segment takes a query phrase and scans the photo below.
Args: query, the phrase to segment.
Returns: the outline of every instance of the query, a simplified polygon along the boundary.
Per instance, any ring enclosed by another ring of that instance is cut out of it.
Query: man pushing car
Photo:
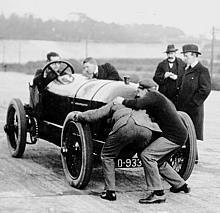
[[[145,198],[139,200],[139,203],[146,204],[165,202],[166,198],[164,192],[160,175],[171,185],[170,192],[177,193],[182,191],[186,193],[190,193],[190,189],[183,179],[170,165],[166,162],[159,163],[160,159],[173,151],[178,149],[186,142],[188,135],[187,129],[179,116],[173,103],[161,93],[157,91],[157,85],[152,79],[146,79],[139,82],[139,97],[135,99],[126,99],[119,97],[114,100],[117,103],[121,103],[128,107],[138,110],[139,109],[145,109],[149,115],[155,119],[163,133],[160,137],[153,141],[141,152],[140,156],[143,164],[147,186],[147,188],[151,193]]]
[[[73,118],[77,121],[95,122],[99,119],[106,117],[106,118],[110,117],[113,124],[113,127],[103,147],[101,155],[105,181],[105,191],[101,194],[101,198],[109,200],[116,200],[115,189],[115,182],[114,159],[117,158],[122,149],[129,144],[134,143],[143,163],[147,186],[151,193],[147,198],[141,199],[138,202],[147,204],[164,202],[166,200],[162,186],[160,175],[172,186],[170,190],[175,193],[182,191],[187,193],[191,190],[184,181],[167,162],[162,163],[158,168],[158,161],[164,156],[184,144],[187,138],[187,130],[177,112],[174,105],[163,95],[156,91],[157,85],[154,81],[148,79],[140,82],[137,91],[136,99],[129,101],[119,97],[112,102],[98,109],[86,111],[87,112],[77,112],[73,113]],[[160,131],[163,130],[162,136],[150,143],[153,131]],[[161,129],[160,130],[156,124],[152,122],[145,110],[156,119]],[[130,109],[122,105],[122,103],[130,107],[132,107],[144,109],[144,111]]]
[[[101,197],[103,199],[112,200],[110,201],[116,200],[115,187],[115,165],[114,161],[118,156],[121,150],[129,144],[133,144],[134,149],[135,153],[143,150],[147,146],[151,139],[152,135],[152,131],[161,132],[161,131],[157,124],[152,122],[150,118],[145,111],[141,110],[133,110],[128,108],[121,104],[116,104],[113,102],[111,102],[106,105],[98,109],[90,110],[83,112],[73,112],[72,115],[74,120],[76,121],[95,122],[100,119],[105,118],[111,118],[112,129],[108,136],[106,141],[102,149],[101,156],[105,182],[104,192],[102,192]]]

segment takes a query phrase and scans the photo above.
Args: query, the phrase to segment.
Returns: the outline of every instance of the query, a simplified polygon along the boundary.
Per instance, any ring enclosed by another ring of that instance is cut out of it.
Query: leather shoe
[[[158,196],[158,194],[157,196],[154,192],[150,194],[147,198],[141,199],[140,198],[139,203],[144,204],[150,204],[157,203],[161,203],[166,201],[166,199],[165,195]]]
[[[184,185],[178,188],[172,187],[171,186],[170,191],[174,193],[178,193],[182,191],[186,193],[189,193],[191,189],[190,188],[186,183]]]
[[[102,192],[100,196],[102,199],[106,199],[107,200],[112,201],[116,200],[116,196],[115,191],[105,190],[107,191]]]

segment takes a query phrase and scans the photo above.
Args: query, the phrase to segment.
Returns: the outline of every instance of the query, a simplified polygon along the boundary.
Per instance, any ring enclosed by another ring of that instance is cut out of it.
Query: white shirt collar
[[[196,66],[198,64],[198,60],[197,60],[191,64],[191,66],[192,68]]]
[[[195,61],[190,65],[187,65],[185,68],[186,71],[190,66],[192,68],[196,66],[197,65],[199,61],[197,60]]]
[[[94,74],[98,74],[98,66],[96,66],[96,70],[95,68]]]
[[[173,67],[173,63],[169,63],[169,67],[172,68]]]

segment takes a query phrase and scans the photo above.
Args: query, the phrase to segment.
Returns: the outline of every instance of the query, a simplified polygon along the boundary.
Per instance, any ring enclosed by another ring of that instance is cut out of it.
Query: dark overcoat
[[[42,69],[38,69],[35,74],[33,81],[33,84],[36,85],[37,85],[39,92],[42,92],[43,90],[49,83],[57,78],[57,74],[55,72],[51,72],[53,71],[47,73],[47,77],[45,79],[43,76],[43,71]]]
[[[118,72],[114,66],[113,67],[110,63],[106,63],[102,65],[98,65],[98,74],[97,79],[113,80],[118,80],[116,81],[122,80],[121,77],[120,77]]]
[[[197,138],[197,139],[202,140],[203,140],[203,133],[204,111],[204,102],[210,93],[211,91],[211,81],[209,72],[207,68],[205,67],[199,62],[196,66],[190,69],[185,71],[182,82],[178,98],[177,110],[180,110],[185,112],[188,113],[192,120],[194,124],[196,132]]]
[[[178,93],[179,88],[181,84],[182,79],[184,72],[185,64],[180,58],[176,58],[174,62],[174,69],[170,70],[168,60],[166,59],[159,63],[155,72],[153,79],[159,86],[159,88],[158,90],[168,98],[176,105],[176,101],[177,97],[176,96]],[[164,76],[166,72],[172,72],[178,76],[176,80],[174,80],[168,77],[169,78],[165,78]]]

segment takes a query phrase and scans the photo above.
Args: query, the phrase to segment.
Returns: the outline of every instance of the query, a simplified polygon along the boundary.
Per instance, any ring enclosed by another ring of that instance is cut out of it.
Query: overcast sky
[[[134,23],[159,24],[166,26],[171,26],[179,28],[189,35],[199,35],[203,34],[209,37],[211,36],[212,25],[220,29],[220,0],[0,0],[0,12],[7,16],[12,13],[16,13],[20,15],[27,14],[32,14],[45,20],[51,18],[61,19],[63,20],[72,17],[74,13],[84,13],[88,16],[98,21],[103,21],[108,23],[113,22],[121,24],[130,24]]]

